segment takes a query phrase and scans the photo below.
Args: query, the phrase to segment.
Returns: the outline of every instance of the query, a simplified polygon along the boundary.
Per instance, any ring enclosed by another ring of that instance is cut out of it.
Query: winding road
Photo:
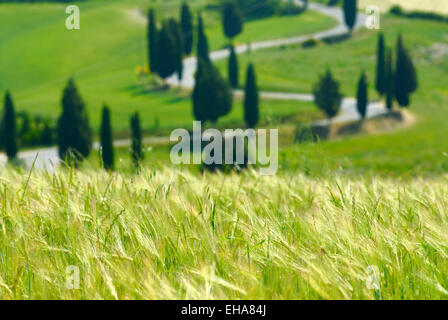
[[[316,33],[288,38],[264,41],[251,44],[249,49],[248,45],[241,45],[235,48],[237,54],[242,54],[249,50],[254,51],[287,45],[302,43],[310,38],[321,39],[332,36],[342,35],[347,32],[344,20],[342,9],[338,7],[329,7],[315,3],[308,3],[308,9],[313,10],[337,20],[339,24],[332,29]],[[27,167],[31,167],[34,161],[36,168],[52,171],[59,162],[58,151],[56,147],[49,147],[20,152],[19,157]],[[182,80],[178,81],[177,74],[166,80],[170,85],[190,89],[194,87],[194,75],[196,71],[197,63],[196,57],[190,57],[184,60],[184,71]],[[338,116],[333,119],[333,122],[339,123],[357,120],[359,117],[356,107],[356,99],[352,98],[344,98],[341,105],[341,110]],[[276,100],[314,101],[313,94],[301,93],[268,92],[260,91],[260,98]],[[370,102],[368,106],[367,117],[373,117],[387,112],[382,102]],[[215,51],[210,53],[210,58],[214,61],[227,58],[229,54],[229,49]],[[169,137],[150,137],[144,140],[146,144],[157,143],[163,141],[168,141]],[[355,29],[362,28],[365,24],[366,16],[359,12],[357,16],[357,21]],[[130,144],[130,140],[120,140],[114,142],[114,146],[126,146]],[[315,121],[314,125],[327,124],[327,119]],[[0,154],[0,163],[6,163],[6,158],[4,154]],[[239,90],[234,90],[236,95],[244,94]],[[93,147],[97,151],[99,148],[99,144],[95,143]],[[296,4],[301,5],[302,0],[295,0]]]

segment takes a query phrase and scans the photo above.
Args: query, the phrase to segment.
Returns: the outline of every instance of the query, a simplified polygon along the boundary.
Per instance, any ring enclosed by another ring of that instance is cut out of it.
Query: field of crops
[[[68,298],[97,299],[228,299],[411,299],[446,298],[448,287],[446,259],[448,255],[448,185],[445,177],[430,181],[415,180],[406,184],[385,179],[369,179],[353,180],[331,175],[323,179],[287,174],[264,178],[252,171],[241,175],[196,175],[172,169],[157,170],[145,169],[138,175],[116,174],[94,171],[77,172],[67,170],[54,173],[3,172],[1,177],[0,246],[0,297],[10,299],[53,299]],[[66,285],[69,267],[79,269],[79,289],[71,290]]]

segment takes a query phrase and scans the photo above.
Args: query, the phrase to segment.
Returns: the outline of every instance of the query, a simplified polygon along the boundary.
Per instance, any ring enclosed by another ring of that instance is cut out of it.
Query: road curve
[[[336,19],[339,25],[329,30],[311,34],[281,39],[271,40],[253,43],[250,45],[250,50],[253,51],[281,46],[301,43],[310,38],[321,39],[331,36],[341,35],[347,32],[344,20],[342,9],[338,7],[329,7],[315,3],[309,3],[307,8]],[[58,151],[56,147],[48,147],[20,152],[18,156],[29,169],[34,164],[35,168],[52,171],[59,162]],[[178,86],[183,88],[192,89],[195,83],[194,76],[197,66],[197,61],[196,57],[190,57],[184,60],[184,66],[183,79],[179,82],[176,74],[166,80],[171,86]],[[356,100],[353,98],[344,98],[341,105],[341,110],[338,116],[333,119],[333,122],[345,122],[359,119],[356,107]],[[279,100],[314,101],[313,95],[306,93],[296,93],[272,92],[260,91],[261,98]],[[377,102],[369,102],[367,117],[377,116],[386,112],[384,104]],[[210,58],[214,61],[227,58],[230,50],[224,49],[216,51],[210,53]],[[363,27],[365,24],[366,17],[363,13],[358,13],[357,18],[356,29]],[[145,143],[154,143],[162,141],[169,141],[168,137],[153,137],[145,139]],[[238,55],[247,52],[249,48],[247,44],[236,46],[235,50]],[[114,146],[125,146],[130,144],[130,140],[120,140],[114,142]],[[4,154],[0,154],[0,164],[6,163],[6,158]],[[318,125],[327,123],[327,120],[321,120],[314,123]],[[241,95],[244,93],[239,90],[235,90],[235,95]],[[96,142],[93,150],[98,150],[99,146]],[[302,0],[295,0],[296,4],[301,5]]]

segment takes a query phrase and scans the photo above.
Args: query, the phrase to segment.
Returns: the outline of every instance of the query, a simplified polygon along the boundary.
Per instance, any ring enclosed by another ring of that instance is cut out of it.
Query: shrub
[[[305,48],[312,48],[317,46],[321,44],[322,43],[318,40],[313,38],[310,38],[308,39],[302,43],[302,47]]]
[[[400,16],[404,14],[404,12],[400,5],[395,5],[391,7],[389,12],[392,14],[396,15],[400,15]]]

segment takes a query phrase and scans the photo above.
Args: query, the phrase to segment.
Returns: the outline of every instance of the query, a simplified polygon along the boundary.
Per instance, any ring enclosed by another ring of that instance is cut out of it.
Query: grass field
[[[317,179],[287,174],[263,178],[254,173],[227,176],[215,175],[196,176],[186,172],[166,169],[159,170],[145,169],[139,175],[111,174],[96,171],[44,173],[33,172],[29,178],[28,172],[3,171],[1,176],[0,247],[0,298],[5,299],[177,299],[445,299],[448,293],[447,268],[448,188],[445,178],[424,181],[417,179],[406,184],[386,179],[362,179],[357,181],[335,176]],[[67,266],[77,266],[80,271],[80,290],[69,290],[65,287]],[[379,270],[375,278],[371,270]]]
[[[448,37],[448,24],[425,20],[405,19],[384,15],[382,19],[382,30],[385,34],[388,46],[395,48],[396,37],[401,32],[417,66],[420,88],[412,98],[410,109],[417,117],[417,125],[403,131],[379,135],[354,137],[336,141],[324,142],[317,145],[298,145],[284,149],[285,157],[291,160],[290,166],[319,174],[324,167],[331,171],[358,172],[387,175],[414,176],[446,173],[448,166],[448,144],[445,120],[448,116]],[[312,86],[327,67],[331,68],[335,76],[341,83],[341,89],[344,95],[353,97],[356,93],[356,85],[361,70],[365,70],[370,81],[370,99],[378,99],[374,87],[376,58],[377,32],[365,30],[355,34],[353,39],[329,46],[323,45],[309,49],[303,49],[297,46],[263,50],[240,58],[240,63],[243,67],[249,62],[255,63],[260,85],[263,89],[302,92],[311,92]],[[220,62],[220,69],[225,70],[225,64]]]
[[[119,131],[128,129],[129,114],[135,110],[140,112],[144,126],[151,126],[157,116],[162,127],[183,126],[192,122],[190,97],[174,90],[169,92],[148,92],[142,88],[137,79],[136,70],[137,66],[146,63],[145,22],[138,13],[138,9],[145,10],[151,5],[157,7],[160,16],[166,17],[174,15],[178,16],[180,0],[162,1],[157,2],[132,0],[128,1],[108,0],[79,2],[81,14],[81,31],[69,31],[65,29],[65,7],[59,4],[2,4],[0,14],[0,92],[7,88],[12,91],[18,110],[26,110],[56,118],[61,109],[60,102],[63,87],[70,76],[74,76],[83,97],[87,104],[92,125],[96,130],[99,126],[100,112],[103,103],[108,103],[112,111],[114,128]],[[278,17],[250,22],[245,25],[245,32],[234,41],[244,43],[249,39],[255,41],[308,33],[333,26],[336,22],[312,11],[296,17]],[[207,32],[212,48],[221,48],[224,43],[218,12],[207,10],[204,13],[207,25]],[[193,9],[198,9],[204,6],[205,1],[192,1]],[[230,116],[229,118],[240,117],[240,110]]]

